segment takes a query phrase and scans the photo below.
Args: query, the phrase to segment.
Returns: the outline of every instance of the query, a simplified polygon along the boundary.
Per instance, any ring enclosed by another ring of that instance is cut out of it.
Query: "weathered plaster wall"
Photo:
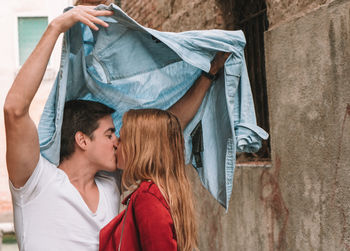
[[[271,27],[279,23],[287,21],[292,19],[298,16],[301,16],[317,8],[321,5],[328,3],[335,0],[266,0],[270,26]]]
[[[190,175],[195,196],[195,207],[197,211],[197,218],[199,230],[199,247],[201,251],[209,251],[218,250],[222,251],[249,250],[263,250],[267,247],[268,237],[267,227],[270,223],[269,212],[264,210],[265,206],[271,195],[274,188],[267,183],[263,193],[261,186],[261,176],[265,168],[237,168],[235,175],[235,182],[229,210],[227,213],[225,211],[201,185],[196,173],[192,170]]]
[[[265,46],[272,149],[272,168],[252,167],[236,168],[233,193],[228,213],[225,212],[201,185],[195,171],[191,169],[191,179],[193,183],[199,228],[199,245],[201,251],[212,250],[229,251],[244,250],[350,250],[350,110],[350,0],[319,0],[313,1],[267,0],[270,30],[265,33]],[[231,17],[234,1],[217,1],[213,0],[186,2],[180,0],[164,1],[159,0],[143,1],[142,0],[121,1],[123,9],[140,23],[149,27],[171,31],[181,31],[191,29],[233,28]]]
[[[269,207],[274,213],[276,228],[281,234],[280,238],[268,243],[270,251],[282,247],[278,250],[350,250],[350,244],[350,89],[350,1],[338,0],[322,6],[316,10],[305,15],[280,25],[265,33],[265,47],[270,119],[273,168],[269,173],[278,173],[276,180],[282,197],[276,196],[277,201],[283,200],[284,207],[275,207],[275,202]],[[288,5],[289,1],[280,1],[284,4]]]
[[[268,237],[267,227],[271,221],[271,210],[267,208],[271,203],[271,198],[276,192],[275,186],[272,178],[262,186],[262,173],[265,173],[266,168],[262,167],[245,167],[236,169],[234,189],[228,212],[215,201],[208,191],[203,188],[194,169],[190,167],[190,176],[194,190],[195,198],[195,207],[197,211],[197,217],[199,229],[199,247],[201,251],[209,251],[218,250],[222,251],[243,250],[262,250],[267,247]],[[232,16],[233,1],[221,1],[215,2],[214,0],[200,1],[197,0],[188,2],[181,0],[166,1],[156,0],[145,1],[135,0],[121,1],[123,10],[143,25],[161,30],[172,31],[180,31],[196,29],[227,28],[232,28],[234,20]]]

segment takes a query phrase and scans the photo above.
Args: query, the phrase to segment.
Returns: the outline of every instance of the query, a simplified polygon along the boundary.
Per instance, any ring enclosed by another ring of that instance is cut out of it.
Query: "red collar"
[[[123,199],[122,204],[125,205],[126,205],[128,201],[134,193],[138,190],[139,190],[140,187],[145,185],[145,186],[149,187],[153,184],[155,183],[152,181],[142,181],[139,186],[138,188],[137,188],[126,197]]]

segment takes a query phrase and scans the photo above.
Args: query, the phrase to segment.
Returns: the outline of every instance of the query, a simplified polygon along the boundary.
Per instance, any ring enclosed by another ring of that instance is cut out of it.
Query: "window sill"
[[[248,161],[246,162],[240,162],[236,163],[236,167],[239,168],[271,168],[272,166],[272,165],[271,161]]]

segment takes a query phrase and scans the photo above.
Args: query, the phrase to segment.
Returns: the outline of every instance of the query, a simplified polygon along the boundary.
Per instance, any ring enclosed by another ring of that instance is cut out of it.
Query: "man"
[[[53,20],[49,25],[38,44],[19,72],[7,96],[4,107],[7,149],[6,158],[14,207],[15,225],[18,242],[21,250],[98,250],[98,238],[99,230],[111,220],[118,212],[120,195],[114,179],[109,176],[97,173],[101,171],[115,171],[117,162],[115,152],[117,145],[117,140],[111,115],[114,110],[102,104],[89,101],[70,101],[66,103],[62,128],[60,163],[58,168],[40,155],[39,141],[37,130],[29,114],[29,107],[36,92],[41,82],[54,46],[59,35],[67,30],[77,22],[81,22],[93,29],[98,30],[97,24],[108,28],[108,24],[96,17],[112,15],[111,11],[100,11],[94,10],[94,6],[79,6],[70,10]],[[178,116],[183,129],[196,113],[206,92],[210,86],[211,82],[207,76],[201,76],[184,96],[169,109]],[[215,75],[223,65],[229,54],[218,53],[213,62],[210,73]]]

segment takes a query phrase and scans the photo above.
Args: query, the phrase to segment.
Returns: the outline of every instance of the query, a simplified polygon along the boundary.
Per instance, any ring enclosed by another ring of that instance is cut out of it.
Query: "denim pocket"
[[[236,64],[229,64],[225,65],[225,73],[226,75],[240,77],[241,75],[242,70],[241,67],[242,69],[242,64],[238,63]]]
[[[227,64],[229,65],[225,65],[225,75],[226,91],[228,98],[234,98],[239,81],[241,76],[241,72],[242,64]]]

